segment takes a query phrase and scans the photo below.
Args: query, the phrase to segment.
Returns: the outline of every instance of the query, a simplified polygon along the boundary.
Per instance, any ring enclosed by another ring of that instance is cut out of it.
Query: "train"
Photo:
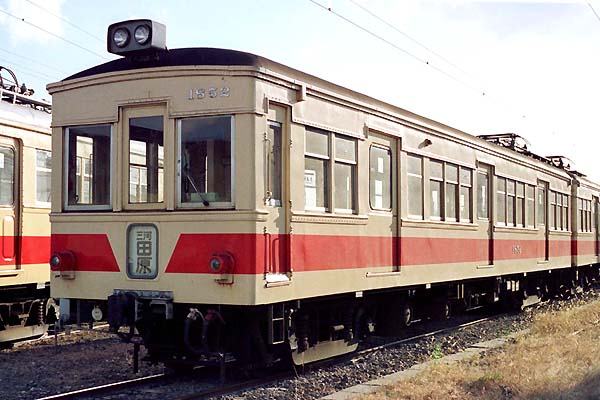
[[[8,68],[0,67],[0,216],[1,220],[0,265],[0,348],[10,347],[16,342],[42,336],[56,319],[54,302],[50,298],[50,269],[48,261],[50,254],[50,225],[49,221],[51,184],[51,103],[32,98],[33,91],[17,81],[16,75]]]
[[[112,330],[126,341],[145,345],[148,360],[176,368],[233,361],[249,366],[270,365],[281,359],[300,365],[354,351],[367,336],[396,333],[419,318],[446,319],[452,314],[488,305],[512,309],[527,306],[550,296],[571,296],[598,280],[600,248],[598,227],[600,186],[575,170],[565,157],[535,155],[521,136],[513,133],[475,136],[257,55],[219,48],[166,49],[166,26],[148,19],[117,22],[108,28],[108,51],[122,57],[85,70],[46,87],[53,97],[52,144],[53,149],[51,234],[51,295],[61,299],[61,318],[82,321],[107,320]]]

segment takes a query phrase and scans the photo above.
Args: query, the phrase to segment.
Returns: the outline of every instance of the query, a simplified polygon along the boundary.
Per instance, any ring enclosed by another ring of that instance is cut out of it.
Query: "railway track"
[[[240,380],[220,385],[215,376],[205,377],[198,373],[187,375],[159,374],[81,389],[45,397],[39,400],[92,399],[107,395],[115,396],[119,394],[127,394],[136,389],[143,394],[144,386],[152,386],[154,391],[160,391],[163,386],[165,392],[169,392],[167,386],[175,382],[179,385],[192,382],[203,387],[197,390],[191,390],[187,393],[177,397],[168,397],[181,400],[205,399],[234,393],[273,383],[285,379],[292,379],[298,375],[297,371],[278,372],[261,378]],[[313,363],[310,369],[320,368],[341,362],[360,358],[375,352],[428,337],[458,330],[486,322],[496,316],[487,316],[455,325],[433,330],[377,345],[371,346],[351,354],[320,362]]]

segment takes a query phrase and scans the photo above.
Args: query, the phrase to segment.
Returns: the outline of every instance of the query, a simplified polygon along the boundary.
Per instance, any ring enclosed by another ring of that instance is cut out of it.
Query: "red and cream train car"
[[[290,352],[298,364],[352,350],[363,336],[410,323],[414,313],[447,318],[451,306],[461,309],[499,301],[520,305],[545,294],[575,289],[581,275],[594,280],[598,262],[596,214],[582,214],[597,208],[598,186],[519,147],[514,134],[482,139],[266,59],[237,51],[201,48],[165,50],[164,26],[148,20],[133,20],[109,27],[109,50],[127,57],[91,68],[47,87],[53,96],[53,145],[52,260],[52,295],[64,299],[60,312],[85,318],[107,318],[113,329],[128,327],[126,338],[140,334],[152,359],[169,363],[206,361],[228,352],[239,359],[267,362]],[[582,199],[581,217],[574,218]]]
[[[0,67],[11,74],[7,79],[0,76],[0,215],[2,235],[0,241],[0,347],[10,346],[14,342],[42,335],[46,332],[47,312],[53,307],[49,301],[50,269],[48,263],[50,252],[50,226],[49,222],[51,166],[50,104],[23,94],[26,90],[24,86],[19,88],[13,73]]]

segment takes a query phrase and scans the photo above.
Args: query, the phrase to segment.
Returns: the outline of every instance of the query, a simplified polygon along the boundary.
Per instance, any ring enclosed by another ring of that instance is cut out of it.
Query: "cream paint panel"
[[[157,74],[155,78],[150,78],[146,75],[137,74],[128,76],[124,79],[103,85],[101,90],[97,89],[101,86],[79,87],[64,91],[53,92],[53,126],[72,125],[83,123],[106,122],[114,122],[118,120],[118,106],[168,101],[168,116],[181,116],[189,114],[226,113],[230,110],[254,110],[255,84],[252,78],[235,76],[220,75],[206,76],[191,71],[189,76],[184,75],[177,77]],[[189,99],[189,91],[203,88],[207,91],[210,87],[220,89],[228,86],[231,94],[227,97],[218,96],[212,99],[207,95],[202,99]],[[214,74],[223,74],[223,71],[215,71]]]
[[[51,296],[56,297],[106,300],[113,292],[113,289],[138,290],[173,290],[174,302],[191,303],[201,303],[236,304],[249,305],[256,304],[254,297],[258,281],[262,281],[262,276],[246,275],[236,275],[232,285],[223,285],[214,281],[221,275],[203,274],[162,274],[161,279],[149,281],[145,280],[136,280],[125,278],[124,273],[92,272],[77,272],[74,280],[53,279],[51,289]]]
[[[348,293],[384,288],[420,285],[431,283],[499,276],[497,275],[504,274],[522,273],[524,267],[530,272],[541,270],[566,267],[570,264],[568,256],[562,264],[557,262],[556,265],[538,265],[535,260],[529,260],[524,263],[527,265],[519,265],[509,262],[503,262],[494,268],[479,268],[476,263],[436,265],[403,266],[401,272],[394,275],[366,277],[367,272],[388,272],[390,267],[373,268],[368,271],[361,269],[302,272],[295,272],[290,286],[267,288],[258,281],[256,304],[263,304],[302,298],[308,298],[327,294]]]
[[[50,236],[49,210],[48,209],[23,209],[22,234],[24,236]]]
[[[86,214],[66,213],[60,215],[52,214],[51,219],[53,233],[79,233],[110,232],[112,225],[120,223],[144,223],[149,221],[156,222],[170,223],[179,231],[185,230],[220,233],[255,233],[256,229],[255,222],[266,222],[266,213],[258,212],[215,211],[211,212],[187,212],[183,211],[168,213],[146,213],[142,214],[126,213],[114,214],[110,213],[94,214],[90,213]],[[94,221],[93,229],[90,228],[90,220]]]
[[[292,110],[292,122],[304,124],[331,131],[360,137],[364,136],[364,128],[366,116],[364,113],[314,97],[309,96],[308,100],[296,103]]]
[[[232,155],[235,170],[233,182],[233,192],[236,209],[240,210],[252,210],[256,209],[257,188],[252,179],[248,178],[257,175],[257,171],[255,156],[256,153],[251,150],[255,148],[257,142],[261,142],[261,131],[257,130],[255,115],[251,114],[235,115],[234,142],[234,151]]]
[[[34,283],[45,283],[50,281],[50,271],[49,264],[32,264],[22,265],[19,270],[19,273],[15,275],[3,275],[0,272],[0,286],[5,286]]]

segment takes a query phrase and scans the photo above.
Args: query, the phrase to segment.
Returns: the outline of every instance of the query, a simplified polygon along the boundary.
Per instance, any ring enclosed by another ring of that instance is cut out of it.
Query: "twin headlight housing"
[[[136,55],[150,54],[153,52],[166,49],[166,29],[165,25],[159,23],[148,19],[141,19],[139,20],[132,20],[120,22],[110,25],[108,29],[107,46],[107,50],[111,53],[119,55]]]

